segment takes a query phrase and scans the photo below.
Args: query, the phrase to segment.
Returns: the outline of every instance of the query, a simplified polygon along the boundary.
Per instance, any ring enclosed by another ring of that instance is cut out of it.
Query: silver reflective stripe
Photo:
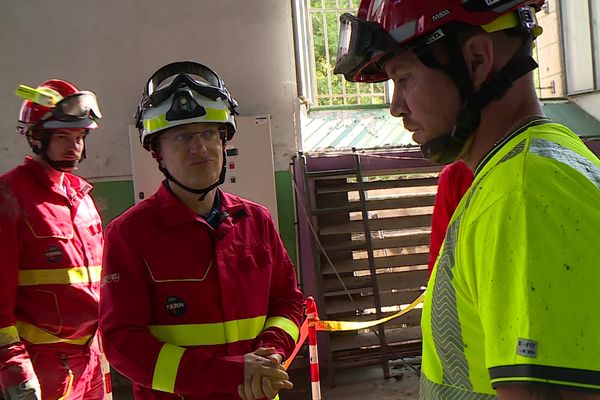
[[[444,241],[443,252],[437,265],[437,269],[432,300],[431,318],[433,339],[438,356],[443,369],[443,383],[470,391],[472,387],[469,375],[469,367],[464,351],[464,343],[462,337],[462,331],[458,314],[455,289],[452,283],[453,277],[452,269],[455,265],[455,252],[459,227],[462,213],[450,224]]]
[[[525,145],[525,139],[518,144],[508,153],[497,163],[499,164],[509,160],[513,158],[522,152],[523,152]]]
[[[542,139],[533,139],[528,152],[544,157],[549,158],[564,164],[574,169],[582,174],[598,188],[600,188],[600,168],[588,159],[572,150],[568,148],[551,141]]]
[[[404,41],[414,36],[416,31],[417,21],[413,20],[406,23],[390,31],[389,33],[392,38],[398,42],[402,43]]]
[[[437,384],[428,380],[424,373],[421,373],[420,390],[420,400],[491,400],[496,399],[496,396],[487,394],[471,392],[457,387]]]
[[[443,371],[442,381],[446,385],[450,385],[462,394],[465,389],[469,394],[472,389],[472,384],[470,379],[468,362],[464,353],[464,344],[462,336],[462,330],[458,314],[455,289],[452,283],[453,277],[453,269],[455,265],[455,255],[459,228],[462,217],[461,212],[449,226],[445,237],[443,250],[438,264],[432,300],[432,334],[434,343]],[[524,151],[526,141],[521,141],[508,153],[502,159],[499,163],[510,160]],[[473,197],[485,176],[482,176],[467,193],[463,212],[468,208]],[[490,172],[493,168],[486,172],[486,176]],[[443,397],[431,397],[435,399]]]

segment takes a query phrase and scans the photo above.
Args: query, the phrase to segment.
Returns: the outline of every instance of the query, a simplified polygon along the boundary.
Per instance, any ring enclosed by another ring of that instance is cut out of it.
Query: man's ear
[[[151,148],[150,152],[153,159],[154,158],[156,160],[159,165],[159,167],[163,167],[162,163],[162,159],[158,150],[159,149]]]
[[[493,69],[494,65],[494,43],[490,34],[483,33],[481,34],[476,34],[466,39],[463,45],[463,54],[468,71],[472,79],[474,87],[478,90],[482,83],[486,81]]]
[[[150,142],[150,153],[152,157],[156,160],[159,165],[159,167],[162,167],[162,158],[160,154],[160,143],[159,143],[157,138],[154,139],[154,140]]]

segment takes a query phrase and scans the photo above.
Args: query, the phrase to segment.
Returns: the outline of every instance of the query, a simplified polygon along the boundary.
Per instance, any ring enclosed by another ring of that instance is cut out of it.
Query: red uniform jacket
[[[437,259],[440,249],[445,237],[447,228],[450,221],[455,210],[463,196],[470,187],[474,178],[473,172],[469,168],[463,161],[459,160],[444,167],[441,172],[438,181],[438,189],[434,204],[434,209],[432,219],[432,227],[430,241],[429,274],[430,275]]]
[[[41,165],[27,156],[24,164],[0,176],[0,386],[8,387],[30,379],[34,374],[26,347],[32,344],[51,346],[57,344],[85,345],[90,343],[97,329],[100,274],[103,241],[101,221],[93,201],[88,194],[93,187],[84,180],[69,173],[64,174],[64,189],[51,181]]]
[[[222,221],[216,230],[177,199],[165,186],[161,186],[155,195],[133,207],[112,222],[107,229],[100,311],[100,323],[106,355],[115,368],[133,381],[137,399],[237,399],[237,385],[243,383],[243,355],[260,347],[274,347],[285,359],[294,349],[303,316],[303,297],[296,285],[295,271],[266,208],[235,196],[220,191]]]

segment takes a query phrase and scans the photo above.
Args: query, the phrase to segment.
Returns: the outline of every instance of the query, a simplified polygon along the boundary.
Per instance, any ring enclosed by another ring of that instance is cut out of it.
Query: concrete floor
[[[381,366],[376,366],[347,369],[337,372],[335,376],[335,387],[329,387],[322,383],[321,392],[323,400],[415,400],[419,399],[419,359],[408,360],[416,364],[411,368],[398,361],[390,361],[390,369],[391,377],[387,379],[384,378]],[[311,400],[310,383],[310,377],[308,372],[290,374],[295,386],[291,392],[282,392],[280,396],[281,400]]]
[[[390,363],[391,378],[384,379],[381,366],[377,366],[349,369],[336,373],[335,382],[336,386],[330,388],[322,384],[321,395],[323,400],[419,400],[419,372],[397,361]],[[295,386],[294,390],[280,393],[280,400],[311,400],[310,377],[308,371],[304,369],[291,371],[291,378]],[[114,388],[113,393],[113,400],[133,400],[130,387],[126,385],[121,385]]]
[[[405,400],[419,400],[419,377],[414,371],[407,371],[401,378],[380,379],[365,381],[358,380],[354,383],[323,390],[322,398],[324,400],[396,400],[400,399]]]

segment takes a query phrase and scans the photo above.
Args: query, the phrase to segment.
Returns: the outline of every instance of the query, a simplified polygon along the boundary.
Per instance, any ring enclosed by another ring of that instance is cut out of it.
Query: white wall
[[[583,95],[571,96],[570,100],[574,101],[578,106],[597,119],[600,120],[600,92],[594,92],[587,94]]]
[[[276,170],[287,170],[290,156],[295,152],[294,116],[297,108],[291,6],[290,0],[57,0],[51,1],[2,0],[0,10],[0,173],[19,163],[28,149],[24,139],[13,133],[21,101],[13,94],[19,82],[33,86],[48,78],[61,77],[74,82],[81,89],[96,91],[104,117],[101,127],[88,138],[88,159],[81,165],[81,175],[91,178],[126,179],[132,177],[127,125],[131,123],[144,84],[151,73],[166,63],[181,60],[199,61],[213,67],[225,81],[228,88],[240,104],[240,113],[244,115],[272,114],[272,131]]]

